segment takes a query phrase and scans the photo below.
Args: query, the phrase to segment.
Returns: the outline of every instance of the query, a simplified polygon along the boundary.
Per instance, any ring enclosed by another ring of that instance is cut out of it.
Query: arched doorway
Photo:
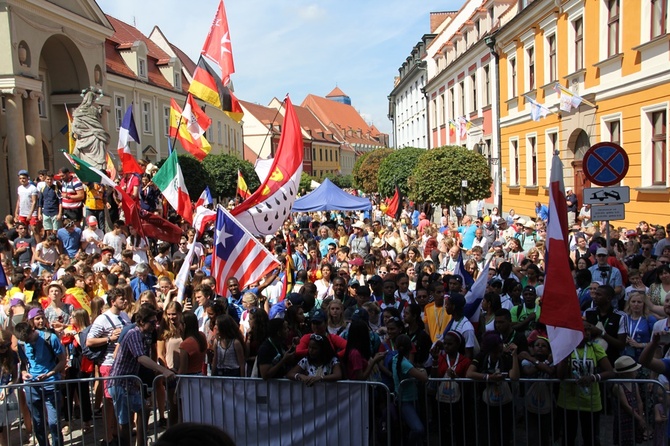
[[[46,118],[48,125],[43,120],[43,132],[45,144],[43,145],[45,164],[49,170],[57,170],[65,161],[64,157],[58,152],[62,149],[67,149],[68,143],[67,134],[62,134],[60,130],[67,124],[66,106],[71,109],[77,106],[81,101],[80,92],[90,86],[92,81],[89,73],[93,71],[88,69],[81,52],[76,43],[66,36],[61,34],[55,34],[47,39],[41,49],[39,61],[39,67],[40,77],[43,82],[43,91],[44,97],[42,106],[43,114],[42,118]]]
[[[589,136],[583,129],[579,129],[572,134],[568,141],[568,147],[572,152],[574,158],[571,164],[573,169],[573,192],[576,194],[581,204],[583,195],[583,189],[591,186],[591,184],[584,174],[582,164],[584,155],[591,145]]]

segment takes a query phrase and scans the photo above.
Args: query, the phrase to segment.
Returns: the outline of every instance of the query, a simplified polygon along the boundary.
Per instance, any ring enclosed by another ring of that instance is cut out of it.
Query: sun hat
[[[365,224],[361,221],[358,221],[351,226],[354,228],[363,229],[365,228]]]
[[[625,373],[635,371],[641,368],[641,365],[634,360],[634,359],[629,356],[624,355],[620,357],[615,361],[614,365],[614,369],[615,373]]]

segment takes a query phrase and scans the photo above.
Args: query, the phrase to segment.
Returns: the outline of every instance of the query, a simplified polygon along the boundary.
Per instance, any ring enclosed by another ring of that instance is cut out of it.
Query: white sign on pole
[[[617,186],[615,187],[608,187],[586,188],[582,191],[584,192],[583,203],[588,204],[618,204],[630,202],[630,188],[627,186]]]
[[[591,219],[594,221],[602,221],[625,220],[625,211],[624,204],[611,204],[609,205],[595,205],[591,206]]]

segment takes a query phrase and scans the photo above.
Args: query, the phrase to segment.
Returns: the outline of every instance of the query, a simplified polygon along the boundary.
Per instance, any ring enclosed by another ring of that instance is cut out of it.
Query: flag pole
[[[545,109],[550,113],[552,114],[556,114],[556,112],[552,111],[549,107],[545,106],[544,105],[539,103],[533,99],[528,96],[524,94],[525,95],[523,95],[526,100],[532,104],[534,103],[540,107],[544,108]]]
[[[271,135],[273,126],[276,119],[279,114],[282,107],[285,107],[285,100],[287,99],[284,99],[277,110],[277,111],[271,123],[270,122],[270,127],[268,133],[267,133],[259,151],[259,155],[261,153],[267,139],[268,135]],[[272,150],[271,148],[270,152],[273,157],[275,156],[272,154]],[[287,95],[285,96],[288,96],[288,92]]]
[[[179,119],[176,127],[177,131],[175,135],[172,139],[172,146],[173,150],[176,150],[176,145],[175,145],[177,137],[183,118],[183,111],[186,106],[188,102],[188,95],[191,93],[187,93],[185,101],[182,107],[182,113],[180,113]]]
[[[562,91],[572,96],[578,96],[584,104],[585,104],[593,108],[597,108],[596,104],[593,103],[578,95],[564,87],[558,82],[556,82],[556,84],[559,88]]]

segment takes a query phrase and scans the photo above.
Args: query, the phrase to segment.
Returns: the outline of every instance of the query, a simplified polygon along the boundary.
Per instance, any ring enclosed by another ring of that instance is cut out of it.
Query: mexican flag
[[[174,149],[158,172],[154,175],[153,180],[154,184],[159,188],[172,207],[189,223],[193,223],[193,212],[189,194],[184,181],[181,169],[178,162],[177,151]]]
[[[89,183],[89,182],[102,184],[106,186],[116,187],[116,183],[107,175],[107,173],[88,164],[84,161],[75,156],[63,151],[63,154],[73,167],[75,175],[84,183]]]

